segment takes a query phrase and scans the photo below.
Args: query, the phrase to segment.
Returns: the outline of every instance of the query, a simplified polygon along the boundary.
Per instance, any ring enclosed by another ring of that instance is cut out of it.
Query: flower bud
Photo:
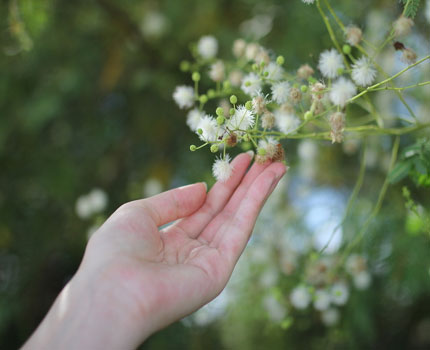
[[[216,120],[218,125],[222,125],[224,123],[225,119],[221,114],[220,116],[218,116]]]
[[[237,102],[238,101],[236,96],[235,95],[231,95],[230,98],[230,100],[231,104],[235,105]]]
[[[202,95],[199,97],[199,101],[203,104],[207,102],[208,101],[208,97],[206,95]]]
[[[218,152],[219,149],[218,145],[214,144],[212,144],[210,148],[210,150],[213,154],[214,153]]]
[[[344,45],[343,45],[342,49],[343,53],[348,55],[349,54],[351,53],[351,46],[346,44]]]
[[[245,108],[250,111],[251,109],[252,111],[252,101],[247,101],[245,104]]]
[[[280,55],[280,56],[277,57],[276,62],[277,64],[281,66],[282,65],[283,65],[285,61],[284,57]]]
[[[199,81],[201,77],[199,73],[197,72],[193,72],[192,75],[192,79],[194,82],[198,82]]]
[[[194,152],[194,150],[195,152],[197,148],[196,145],[190,145],[190,151]]]
[[[217,107],[216,112],[217,115],[219,116],[223,116],[224,114],[224,109],[221,107]]]

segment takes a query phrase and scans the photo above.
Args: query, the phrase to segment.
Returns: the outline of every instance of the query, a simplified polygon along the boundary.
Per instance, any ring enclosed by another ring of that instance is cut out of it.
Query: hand
[[[250,155],[245,153],[236,157],[232,164],[234,168],[232,177],[225,183],[216,183],[207,195],[205,183],[199,183],[171,190],[150,198],[130,202],[119,208],[90,239],[81,265],[76,275],[60,295],[44,322],[48,323],[51,315],[51,323],[61,324],[58,314],[62,303],[74,306],[64,314],[77,313],[76,308],[88,307],[88,312],[78,316],[70,316],[68,332],[62,334],[54,347],[50,347],[54,342],[44,342],[44,349],[56,348],[99,349],[129,349],[137,347],[151,333],[193,312],[217,296],[225,286],[239,257],[247,244],[258,214],[264,203],[286,170],[282,163],[255,164],[246,172],[251,160]],[[46,334],[48,326],[42,325],[25,346],[32,350],[31,344],[50,335],[36,337],[39,333]],[[176,220],[174,224],[162,229],[158,227]]]

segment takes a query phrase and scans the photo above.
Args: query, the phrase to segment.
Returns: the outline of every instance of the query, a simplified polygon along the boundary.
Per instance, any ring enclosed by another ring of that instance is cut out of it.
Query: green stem
[[[320,256],[327,248],[334,237],[335,233],[340,229],[345,222],[351,210],[353,204],[361,188],[363,183],[366,166],[367,142],[364,143],[363,151],[360,163],[360,168],[358,177],[353,190],[348,201],[347,207],[342,219],[340,223],[336,226],[331,235],[329,239],[322,249],[318,252]]]
[[[386,86],[384,87],[371,89],[371,91],[390,90],[396,90],[400,91],[412,88],[428,85],[430,84],[430,81],[425,81],[427,82],[421,82],[416,84],[403,87],[392,87]]]
[[[395,164],[397,157],[400,142],[400,138],[401,137],[397,136],[392,149],[390,165],[387,174],[386,178],[379,194],[377,202],[371,213],[363,225],[361,229],[354,239],[354,240],[350,242],[343,253],[341,258],[338,263],[338,267],[342,265],[347,256],[349,255],[352,250],[363,238],[366,233],[369,226],[372,221],[376,216],[379,212],[386,194],[389,184],[388,176]]]
[[[316,3],[317,7],[329,33],[329,35],[334,45],[338,51],[342,56],[346,67],[350,70],[350,66],[349,63],[346,59],[340,46],[337,40],[328,18],[324,12],[323,11],[320,4],[319,0],[317,0]]]

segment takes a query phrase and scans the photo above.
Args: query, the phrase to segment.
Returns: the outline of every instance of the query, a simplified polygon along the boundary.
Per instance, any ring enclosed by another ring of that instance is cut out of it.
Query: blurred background
[[[62,288],[76,271],[91,233],[122,203],[194,181],[214,182],[210,173],[213,155],[208,152],[189,152],[189,146],[198,140],[185,124],[186,113],[178,109],[171,98],[176,85],[191,84],[190,74],[179,70],[180,61],[191,58],[188,47],[204,35],[213,35],[219,40],[219,56],[232,58],[231,45],[238,37],[254,40],[284,56],[286,69],[293,71],[305,62],[315,66],[321,51],[332,46],[316,8],[298,1],[259,0],[166,0],[162,1],[108,0],[1,0],[0,8],[0,349],[15,349],[22,345],[39,323]],[[292,298],[291,293],[315,262],[322,263],[315,252],[326,244],[335,226],[341,221],[359,170],[362,149],[360,140],[352,140],[340,146],[324,142],[289,142],[285,144],[290,172],[262,215],[250,246],[226,291],[208,307],[152,336],[140,349],[321,349],[430,349],[430,233],[424,228],[430,205],[430,190],[408,178],[388,188],[387,199],[354,254],[365,261],[367,277],[357,282],[351,266],[347,300],[329,314],[321,306],[304,310],[286,307],[282,301]],[[348,237],[353,237],[370,213],[386,175],[393,138],[386,136],[369,138],[364,183],[349,219],[335,234],[323,258],[333,261]],[[398,1],[386,0],[339,1],[330,1],[346,24],[355,24],[368,31],[377,43],[402,11]],[[422,11],[417,16],[413,35],[406,40],[418,53],[429,52],[429,4],[422,0]],[[407,97],[424,120],[429,121],[428,88]],[[376,101],[381,108],[401,114],[406,112],[387,94]],[[407,187],[420,215],[406,208],[407,199],[402,191],[403,186]],[[397,72],[399,67],[393,49],[387,53],[387,65]],[[401,137],[401,149],[412,144],[419,135]],[[430,80],[428,65],[417,73],[421,80]],[[279,265],[279,241],[285,241],[282,261]]]

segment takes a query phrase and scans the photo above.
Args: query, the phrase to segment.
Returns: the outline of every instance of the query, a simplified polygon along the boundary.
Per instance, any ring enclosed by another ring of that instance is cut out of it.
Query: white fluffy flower
[[[189,107],[193,106],[194,102],[194,90],[193,88],[189,86],[181,85],[182,86],[177,86],[173,94],[173,97],[175,101],[181,109],[189,108]]]
[[[299,286],[295,288],[294,288],[290,295],[290,300],[293,306],[298,309],[306,309],[311,301],[311,296],[308,290],[305,286]]]
[[[284,81],[273,84],[271,88],[273,100],[279,104],[283,104],[283,103],[287,102],[289,96],[290,90],[290,85],[288,82]]]
[[[108,200],[107,194],[103,190],[96,188],[87,194],[79,197],[76,202],[75,209],[76,213],[79,217],[84,219],[89,217],[104,210],[107,204]]]
[[[300,124],[300,119],[299,119],[293,114],[285,112],[281,110],[278,110],[274,112],[275,118],[275,123],[279,130],[286,134],[294,132],[299,126]]]
[[[354,276],[354,284],[356,288],[360,290],[364,290],[368,288],[370,286],[371,282],[371,276],[369,272],[367,271],[361,271],[361,272]]]
[[[332,326],[336,324],[339,321],[340,315],[338,310],[334,308],[330,308],[330,309],[324,311],[321,315],[322,322],[327,326]]]
[[[187,115],[187,119],[186,122],[192,131],[196,131],[200,122],[202,117],[204,116],[204,113],[197,108],[193,108],[195,109],[190,110]]]
[[[162,36],[165,32],[168,26],[168,21],[164,14],[160,12],[156,11],[150,11],[145,15],[141,24],[141,30],[145,37],[152,38],[158,38]]]
[[[230,156],[226,153],[225,159],[221,158],[217,158],[214,163],[212,169],[213,174],[217,181],[224,182],[228,180],[232,174],[233,168],[230,162],[231,160]]]
[[[199,54],[205,59],[210,59],[215,57],[217,53],[218,49],[218,43],[215,37],[211,36],[204,36],[202,37],[201,37],[197,45],[197,49]]]
[[[344,68],[342,55],[341,55],[334,49],[330,49],[332,50],[327,50],[321,53],[319,61],[318,67],[324,77],[329,78],[336,78],[339,74],[339,70]]]
[[[308,4],[312,4],[316,1],[314,0],[302,0],[303,3]]]
[[[273,158],[275,154],[277,151],[277,146],[279,142],[274,138],[272,137],[268,137],[265,140],[261,139],[258,144],[258,148],[264,149],[266,151],[265,155],[269,158]]]
[[[264,309],[268,312],[270,319],[274,322],[279,322],[283,320],[286,315],[287,311],[287,309],[276,299],[271,295],[266,295],[262,301]]]
[[[257,74],[253,73],[250,73],[244,77],[242,81],[241,88],[245,93],[253,97],[257,95],[261,89],[261,83],[260,79]]]
[[[329,96],[332,103],[338,106],[344,107],[349,99],[353,97],[356,93],[356,87],[351,80],[347,79],[343,77],[341,77],[333,83]]]
[[[225,76],[225,68],[224,63],[220,60],[218,60],[218,61],[211,65],[209,72],[209,76],[213,81],[218,82],[224,80]]]
[[[334,304],[338,305],[342,305],[346,304],[347,301],[349,296],[349,291],[348,287],[345,283],[341,282],[337,282],[332,286],[331,291],[331,300]]]
[[[355,62],[352,67],[352,72],[351,74],[352,78],[357,85],[365,87],[371,85],[374,80],[376,76],[376,71],[371,63],[367,57],[363,56]]]
[[[226,126],[230,129],[234,130],[238,129],[242,130],[246,130],[250,128],[254,125],[255,120],[254,113],[252,110],[248,110],[244,105],[241,105],[236,108],[235,113],[228,121]]]
[[[412,27],[414,23],[412,19],[401,15],[393,24],[394,32],[396,37],[406,36],[406,35],[410,34]]]
[[[202,134],[198,133],[199,136],[201,140],[206,142],[207,141],[212,142],[216,141],[217,136],[218,126],[216,121],[213,117],[206,115],[202,117],[197,127],[197,130],[202,129]]]
[[[284,70],[281,66],[274,62],[270,62],[264,69],[264,74],[267,74],[266,77],[268,79],[275,81],[281,80],[282,79],[284,74]]]
[[[331,299],[331,297],[329,293],[323,290],[317,290],[315,293],[314,299],[314,303],[313,304],[316,310],[323,311],[328,309],[330,305]]]

